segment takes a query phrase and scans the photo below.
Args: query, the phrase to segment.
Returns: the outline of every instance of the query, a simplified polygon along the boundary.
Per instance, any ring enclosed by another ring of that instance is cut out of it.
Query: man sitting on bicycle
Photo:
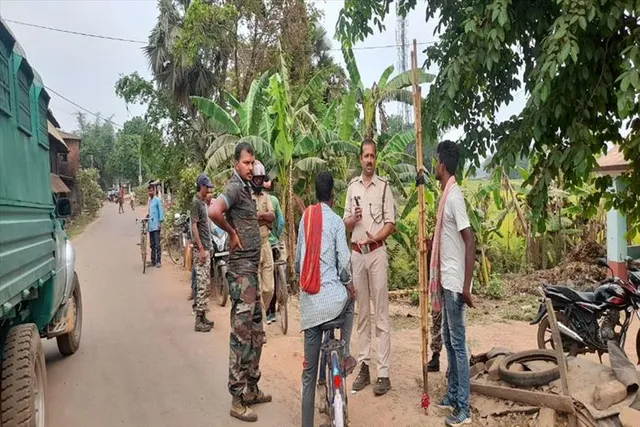
[[[319,359],[323,334],[320,326],[342,315],[345,320],[341,332],[341,338],[346,344],[346,354],[349,354],[349,344],[353,323],[353,301],[355,297],[355,291],[351,282],[350,253],[346,238],[345,226],[341,218],[332,211],[333,199],[333,176],[328,172],[320,172],[316,178],[316,195],[319,203],[307,208],[300,222],[295,266],[295,270],[300,276],[300,296],[301,328],[304,332],[304,358],[302,381],[302,427],[314,427],[315,394]],[[344,370],[349,373],[355,366],[355,359],[350,356],[345,359]]]

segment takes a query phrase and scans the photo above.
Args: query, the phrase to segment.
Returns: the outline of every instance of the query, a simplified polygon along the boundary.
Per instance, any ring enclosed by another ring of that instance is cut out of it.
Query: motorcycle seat
[[[595,292],[586,292],[578,291],[568,287],[564,286],[547,286],[546,289],[559,293],[563,295],[569,299],[575,301],[582,301],[591,303],[595,302]]]

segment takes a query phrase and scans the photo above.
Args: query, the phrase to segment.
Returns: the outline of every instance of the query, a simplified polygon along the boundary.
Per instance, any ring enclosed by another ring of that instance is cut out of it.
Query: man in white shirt
[[[438,406],[452,410],[445,424],[453,427],[471,423],[471,415],[469,402],[470,388],[469,358],[466,347],[465,305],[474,308],[471,292],[475,250],[474,236],[470,224],[462,191],[455,181],[455,174],[459,160],[459,150],[457,145],[450,141],[442,141],[437,148],[437,157],[436,176],[444,190],[441,202],[444,206],[438,216],[441,227],[437,238],[439,245],[439,275],[442,315],[442,336],[447,352],[449,368],[447,393]]]

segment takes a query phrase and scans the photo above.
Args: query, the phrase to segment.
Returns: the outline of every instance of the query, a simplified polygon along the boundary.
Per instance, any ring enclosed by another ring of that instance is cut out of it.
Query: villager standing
[[[437,148],[436,179],[440,182],[443,192],[439,203],[430,264],[430,278],[429,285],[433,310],[442,312],[442,336],[447,352],[449,369],[447,393],[438,406],[452,411],[445,424],[449,426],[458,426],[471,423],[469,358],[467,353],[466,336],[465,304],[473,308],[473,299],[471,293],[475,251],[474,237],[470,224],[462,191],[456,182],[455,175],[459,160],[459,150],[457,145],[450,141],[442,141]]]

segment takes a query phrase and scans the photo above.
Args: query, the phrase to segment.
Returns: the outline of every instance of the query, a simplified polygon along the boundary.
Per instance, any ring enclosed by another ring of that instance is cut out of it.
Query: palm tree
[[[352,49],[343,47],[343,53],[348,73],[349,72],[351,88],[356,92],[357,100],[362,106],[364,115],[363,120],[364,131],[363,132],[365,138],[372,138],[377,128],[376,114],[379,113],[382,123],[382,132],[386,131],[385,115],[383,107],[384,103],[391,101],[401,102],[408,104],[412,104],[413,100],[412,93],[409,89],[412,85],[412,80],[411,71],[403,72],[390,79],[394,71],[393,65],[386,68],[383,72],[378,82],[374,83],[371,88],[364,88]],[[418,70],[418,84],[429,83],[436,77],[427,73],[422,70]]]
[[[229,53],[225,51],[223,47],[209,47],[203,46],[192,59],[178,50],[180,37],[184,35],[184,26],[189,8],[199,0],[158,0],[159,13],[157,23],[150,33],[148,45],[143,48],[151,70],[157,83],[161,87],[169,89],[175,101],[194,116],[195,112],[189,98],[194,95],[208,97],[215,95],[219,96],[224,83]],[[199,7],[217,7],[209,4],[202,4],[198,2]]]

